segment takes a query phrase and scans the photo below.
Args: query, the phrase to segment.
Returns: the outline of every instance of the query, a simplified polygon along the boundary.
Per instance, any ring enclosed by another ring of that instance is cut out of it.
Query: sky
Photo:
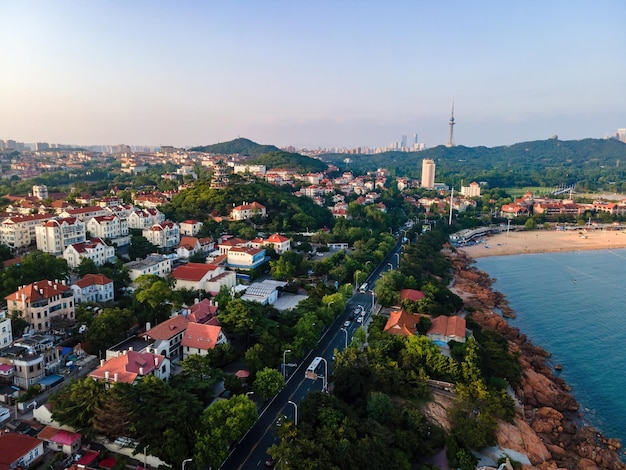
[[[607,137],[626,125],[626,3],[622,0],[526,0],[518,2],[450,0],[446,1],[314,0],[126,1],[0,0],[0,139],[85,145],[116,144],[186,147],[219,143],[243,136],[261,144],[302,147],[384,147],[416,132],[427,148],[447,143],[452,104],[454,100],[454,140],[457,145],[494,147],[558,136],[562,140]]]

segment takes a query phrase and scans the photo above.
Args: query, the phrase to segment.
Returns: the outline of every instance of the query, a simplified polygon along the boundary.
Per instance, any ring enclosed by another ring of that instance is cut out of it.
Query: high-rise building
[[[413,144],[418,144],[418,135],[419,134],[415,133],[413,135]]]
[[[407,137],[406,135],[402,135],[401,140],[401,148],[403,148],[407,147]]]
[[[430,159],[424,159],[422,165],[422,174],[421,185],[423,188],[432,189],[435,187],[435,164],[434,160]]]

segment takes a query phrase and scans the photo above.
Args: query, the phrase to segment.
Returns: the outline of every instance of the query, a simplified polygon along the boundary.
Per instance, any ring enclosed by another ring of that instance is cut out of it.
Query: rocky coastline
[[[448,253],[453,265],[455,280],[451,290],[462,298],[471,319],[483,327],[497,331],[508,341],[510,351],[518,353],[523,372],[520,383],[515,391],[520,404],[514,424],[500,423],[498,433],[498,445],[527,455],[534,469],[549,470],[562,468],[584,470],[604,469],[617,470],[626,470],[626,465],[620,458],[622,447],[619,440],[604,437],[599,430],[583,424],[578,404],[571,394],[568,386],[562,378],[555,376],[549,361],[550,354],[540,347],[533,345],[519,329],[510,326],[506,320],[515,316],[503,295],[492,289],[493,279],[472,265],[474,260],[461,251]]]

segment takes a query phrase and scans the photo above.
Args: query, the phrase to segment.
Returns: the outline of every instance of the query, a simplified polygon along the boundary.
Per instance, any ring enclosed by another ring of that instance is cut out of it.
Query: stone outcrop
[[[463,299],[472,319],[482,327],[496,331],[508,341],[510,353],[518,353],[522,372],[521,380],[515,391],[518,399],[523,407],[513,424],[500,423],[498,430],[498,443],[501,448],[508,448],[527,455],[533,466],[542,470],[572,469],[581,470],[609,469],[614,470],[626,470],[626,465],[620,459],[618,452],[622,444],[616,439],[608,439],[592,427],[581,426],[578,405],[564,380],[555,376],[547,361],[550,356],[548,352],[534,345],[516,328],[511,327],[504,318],[492,310],[499,309],[504,316],[514,317],[502,295],[492,291],[493,280],[486,274],[472,267],[473,260],[459,253],[450,255],[455,271],[454,292]]]

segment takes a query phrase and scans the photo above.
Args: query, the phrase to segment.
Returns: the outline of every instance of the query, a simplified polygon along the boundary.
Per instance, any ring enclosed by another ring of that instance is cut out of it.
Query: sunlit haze
[[[560,139],[602,138],[626,126],[626,3],[621,0],[592,1],[444,1],[264,1],[57,1],[4,1],[0,6],[0,139],[77,144],[107,144],[196,146],[226,141],[242,136],[263,144],[302,147],[380,147],[416,133],[427,147],[446,143],[452,100],[455,104],[455,142],[459,145],[505,145],[558,135]]]

